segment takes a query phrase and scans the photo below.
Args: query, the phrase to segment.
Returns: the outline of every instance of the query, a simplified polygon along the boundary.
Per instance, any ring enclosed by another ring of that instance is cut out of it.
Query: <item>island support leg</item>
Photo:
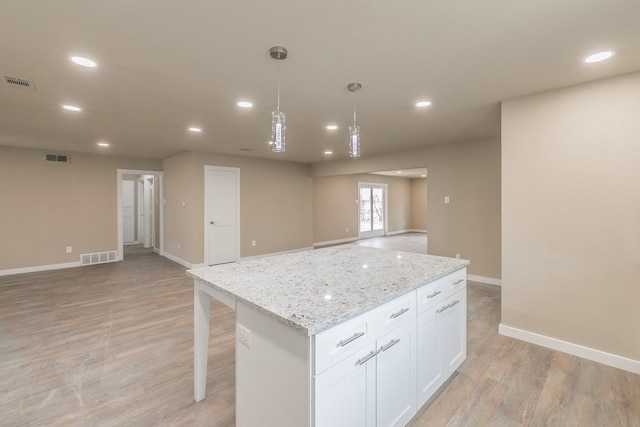
[[[208,357],[208,348],[210,321],[210,297],[206,292],[202,291],[199,284],[195,280],[194,285],[194,396],[197,403],[205,398]]]

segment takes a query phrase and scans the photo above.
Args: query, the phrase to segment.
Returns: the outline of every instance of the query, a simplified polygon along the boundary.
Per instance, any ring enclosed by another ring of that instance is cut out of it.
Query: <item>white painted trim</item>
[[[313,247],[308,247],[304,248],[301,248],[292,250],[277,252],[263,254],[251,256],[243,257],[240,259],[245,260],[267,257],[278,255],[280,255],[305,251],[312,250],[315,248]]]
[[[424,229],[409,229],[408,232],[412,232],[421,233],[427,234],[427,230],[426,229],[422,230]]]
[[[400,234],[403,234],[409,232],[409,230],[397,230],[399,231],[387,232],[386,235],[388,236]]]
[[[359,240],[358,237],[352,237],[350,238],[340,239],[336,240],[320,242],[314,242],[313,245],[314,248],[320,246],[334,245],[339,244],[351,242]]]
[[[474,275],[467,274],[467,280],[483,283],[492,285],[501,286],[501,279],[487,277]]]
[[[4,270],[0,270],[0,276],[5,276],[19,274],[38,272],[76,267],[80,267],[82,263],[78,262],[60,263],[61,264],[44,265],[28,267],[11,269]]]
[[[640,361],[635,360],[576,344],[512,327],[499,323],[499,333],[502,335],[528,342],[583,358],[637,374],[640,374]]]
[[[193,268],[192,264],[167,252],[165,252],[161,255],[189,269]]]

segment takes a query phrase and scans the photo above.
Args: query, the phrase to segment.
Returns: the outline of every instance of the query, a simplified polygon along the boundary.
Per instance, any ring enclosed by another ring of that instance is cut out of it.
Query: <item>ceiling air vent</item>
[[[61,154],[54,154],[46,153],[45,156],[45,161],[47,162],[66,163],[70,163],[70,157],[69,155]]]
[[[35,86],[32,81],[10,76],[3,76],[3,82],[6,86],[11,87],[24,89],[29,90],[35,90]]]

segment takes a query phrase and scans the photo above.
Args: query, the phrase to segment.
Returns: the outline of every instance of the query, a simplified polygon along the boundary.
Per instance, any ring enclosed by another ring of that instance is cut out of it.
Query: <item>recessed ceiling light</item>
[[[62,108],[69,111],[78,112],[82,111],[82,109],[80,107],[72,105],[62,105]]]
[[[327,125],[326,128],[328,130],[334,130],[338,129],[338,126],[336,125]]]
[[[431,105],[432,104],[431,101],[425,101],[427,100],[423,101],[416,102],[416,107],[426,107]]]
[[[242,108],[250,108],[254,105],[250,102],[246,101],[241,101],[237,103],[238,106]]]
[[[402,174],[402,171],[396,171],[396,174]]]
[[[105,142],[101,142],[97,143],[98,146],[103,147],[109,147],[110,145],[109,143]]]
[[[71,56],[71,61],[75,63],[84,67],[93,68],[97,66],[96,62],[88,58],[79,56]]]
[[[426,178],[427,176],[428,175],[424,174],[420,176],[423,178]]]
[[[329,155],[333,154],[333,152],[329,150],[325,151],[324,152],[325,155]]]
[[[188,130],[192,132],[197,133],[202,131],[202,129],[198,127],[189,127]]]
[[[604,52],[599,52],[591,55],[584,59],[583,62],[586,63],[593,63],[602,61],[607,59],[613,56],[614,52],[612,51],[602,51]]]

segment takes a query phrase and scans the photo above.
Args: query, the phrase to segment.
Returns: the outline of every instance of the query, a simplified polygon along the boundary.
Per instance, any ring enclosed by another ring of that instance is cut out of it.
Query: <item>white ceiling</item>
[[[460,0],[456,1],[308,0],[239,1],[217,0],[123,0],[101,1],[77,0],[11,0],[3,2],[0,17],[0,75],[32,80],[35,92],[0,85],[0,144],[53,150],[91,152],[160,159],[191,149],[287,160],[308,163],[348,157],[346,128],[351,124],[354,96],[346,90],[347,83],[358,81],[364,86],[357,94],[357,119],[361,128],[363,157],[437,144],[493,138],[500,135],[500,100],[640,70],[640,0]],[[287,115],[287,153],[271,154],[269,145],[271,112],[275,107],[278,62],[269,57],[269,48],[278,44],[288,48],[289,58],[280,62],[281,108]],[[617,53],[610,61],[583,65],[585,55],[611,49]],[[71,55],[89,56],[100,64],[96,69],[84,69],[68,61]],[[64,111],[59,105],[69,103],[83,107],[81,114]],[[431,99],[433,106],[420,110],[413,105],[419,99]],[[255,107],[242,111],[235,102],[250,99]],[[190,134],[186,129],[194,124],[203,128],[202,134]],[[102,139],[112,144],[105,150],[95,145]],[[332,133],[324,128],[331,122],[341,127]],[[322,154],[333,149],[332,157]]]

